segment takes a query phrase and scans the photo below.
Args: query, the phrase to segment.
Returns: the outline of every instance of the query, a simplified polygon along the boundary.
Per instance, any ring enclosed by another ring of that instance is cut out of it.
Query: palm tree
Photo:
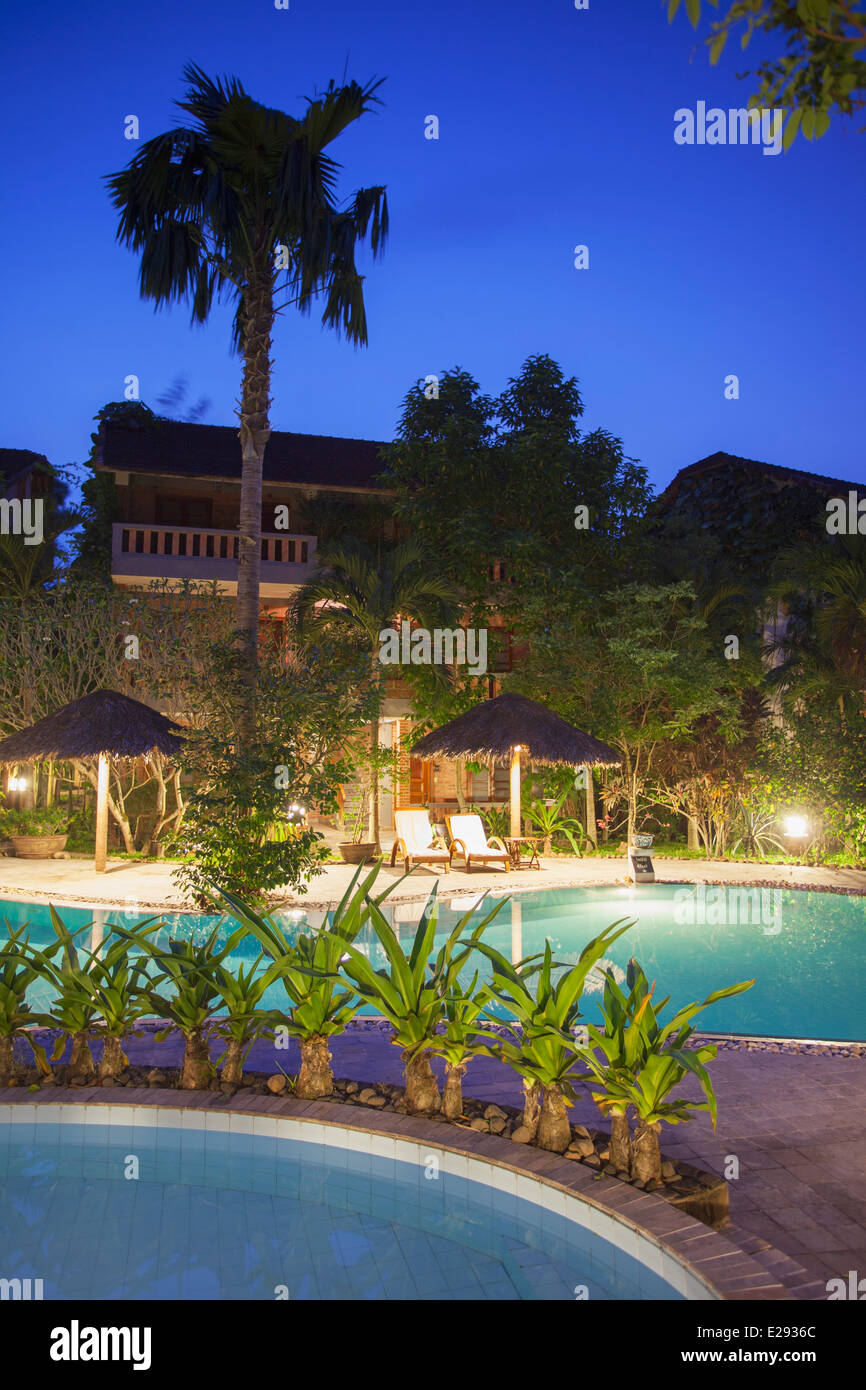
[[[260,564],[262,460],[270,432],[271,342],[275,314],[292,303],[308,314],[317,295],[325,295],[321,321],[357,345],[368,342],[362,278],[355,266],[355,247],[368,236],[374,256],[383,248],[389,224],[385,189],[379,186],[357,190],[342,208],[334,201],[339,165],[325,151],[342,131],[377,104],[379,82],[330,84],[322,95],[306,99],[307,109],[299,119],[254,101],[235,78],[211,79],[194,63],[183,69],[189,88],[179,108],[193,118],[191,126],[173,129],[146,142],[125,169],[107,179],[113,204],[119,212],[118,241],[141,253],[140,292],[158,306],[184,300],[190,304],[193,322],[205,323],[216,298],[225,297],[236,304],[233,342],[243,361],[239,433],[242,455],[237,602],[237,623],[251,667],[256,661]],[[284,291],[286,303],[275,302]]]
[[[376,854],[380,853],[378,793],[379,717],[384,688],[383,667],[379,657],[381,632],[406,618],[429,630],[454,626],[459,612],[456,593],[449,581],[431,569],[424,549],[414,541],[403,541],[389,551],[376,550],[351,537],[322,554],[319,573],[300,589],[293,606],[293,619],[298,634],[303,640],[329,628],[361,640],[369,653],[372,682],[377,693],[376,711],[370,726],[371,830]],[[448,679],[447,668],[437,667],[441,679]]]

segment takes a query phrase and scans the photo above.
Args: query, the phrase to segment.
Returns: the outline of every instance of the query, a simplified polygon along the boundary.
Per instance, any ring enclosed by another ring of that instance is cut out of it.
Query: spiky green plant
[[[287,935],[273,915],[259,915],[234,894],[219,891],[232,914],[256,939],[273,962],[273,968],[288,998],[289,1009],[277,1012],[277,1025],[287,1037],[297,1037],[301,1053],[301,1066],[294,1094],[310,1100],[334,1093],[329,1039],[342,1032],[361,1006],[354,990],[347,990],[340,974],[340,964],[349,944],[355,940],[368,919],[373,904],[367,898],[379,871],[378,864],[359,885],[363,865],[357,868],[329,924],[313,934]],[[391,885],[373,901],[377,905],[395,885]]]
[[[454,980],[444,997],[444,1023],[430,1051],[445,1061],[445,1078],[441,1102],[443,1115],[450,1120],[459,1119],[463,1108],[462,1080],[469,1062],[476,1056],[491,1056],[499,1037],[479,1026],[479,1020],[491,996],[487,986],[478,987],[477,971],[464,989],[459,979]]]
[[[504,1019],[487,1007],[486,1016],[510,1031],[499,1039],[495,1052],[522,1077],[524,1093],[523,1123],[540,1147],[562,1152],[571,1140],[567,1109],[574,1100],[572,1077],[577,1055],[573,1032],[579,1018],[581,998],[587,975],[609,948],[634,922],[618,919],[585,946],[576,963],[566,967],[554,961],[549,940],[543,953],[527,957],[515,965],[488,944],[478,941],[477,948],[492,962],[491,994],[507,1013]],[[555,980],[554,970],[562,971]]]
[[[272,1037],[274,1030],[283,1021],[279,1011],[261,1007],[265,992],[281,977],[281,967],[277,962],[261,969],[266,953],[262,950],[246,969],[241,961],[231,970],[223,962],[213,968],[213,982],[223,1010],[212,1019],[211,1032],[225,1044],[224,1051],[215,1059],[215,1065],[221,1066],[220,1078],[224,1083],[239,1086],[243,1083],[243,1068],[247,1056],[254,1043],[263,1037]]]
[[[690,1003],[677,1010],[665,1025],[659,1018],[669,1002],[669,995],[653,1006],[654,981],[651,986],[639,964],[632,958],[627,971],[628,996],[617,983],[611,970],[605,971],[605,990],[600,1006],[605,1026],[587,1025],[588,1041],[581,1055],[589,1069],[580,1076],[594,1085],[593,1098],[603,1114],[619,1117],[617,1162],[637,1180],[644,1182],[661,1182],[660,1122],[675,1124],[690,1120],[694,1111],[709,1111],[714,1129],[717,1118],[716,1097],[706,1065],[718,1052],[713,1042],[690,1048],[685,1046],[696,1030],[691,1020],[709,1005],[742,992],[754,985],[754,979],[711,992],[703,1001]],[[696,1077],[705,1096],[703,1102],[671,1095],[687,1075]],[[639,1122],[634,1138],[629,1143],[628,1112],[633,1107]]]
[[[370,903],[370,923],[386,956],[387,968],[376,970],[367,955],[353,945],[348,945],[341,967],[361,996],[373,1005],[392,1024],[394,1045],[401,1047],[405,1076],[405,1106],[410,1114],[438,1113],[441,1103],[437,1081],[430,1064],[430,1054],[437,1044],[437,1027],[446,1021],[446,1000],[456,984],[460,970],[503,905],[504,898],[464,937],[475,908],[462,915],[432,961],[438,918],[438,902],[434,885],[417,927],[408,956],[377,903]]]
[[[247,933],[241,927],[230,934],[221,948],[217,946],[221,929],[215,927],[200,946],[191,939],[182,942],[170,941],[168,950],[131,931],[116,927],[115,931],[142,950],[155,964],[156,971],[144,993],[150,1011],[180,1031],[186,1041],[180,1085],[182,1089],[207,1089],[216,1072],[210,1059],[207,1028],[222,1001],[216,972]],[[168,1028],[156,1036],[161,1042],[172,1030]],[[167,983],[171,988],[170,993],[161,992]]]
[[[4,918],[7,936],[0,944],[0,1087],[10,1086],[14,1078],[14,1046],[16,1038],[23,1038],[30,1048],[38,1069],[43,1075],[50,1076],[51,1071],[44,1048],[37,1041],[31,1030],[38,1026],[51,1026],[51,1016],[36,1010],[25,1000],[28,990],[41,976],[30,952],[26,923],[16,929]]]
[[[123,1038],[147,1009],[145,995],[146,975],[142,967],[130,959],[125,940],[114,940],[87,950],[76,943],[76,938],[89,929],[92,923],[71,932],[53,906],[48,906],[55,943],[43,950],[30,948],[29,954],[38,973],[51,987],[54,997],[50,1012],[52,1020],[61,1030],[52,1058],[57,1061],[70,1042],[69,1079],[72,1084],[85,1084],[97,1075],[100,1080],[113,1080],[128,1064],[122,1045]],[[103,1055],[97,1072],[90,1045],[98,1029],[104,1041]],[[153,919],[145,919],[135,929],[143,940],[162,925]]]

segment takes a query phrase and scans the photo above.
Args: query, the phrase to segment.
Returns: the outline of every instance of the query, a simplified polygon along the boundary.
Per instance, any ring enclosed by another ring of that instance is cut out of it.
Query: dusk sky
[[[330,150],[344,164],[341,192],[378,182],[388,185],[392,233],[383,259],[364,262],[370,345],[356,350],[293,310],[282,315],[275,332],[272,422],[276,429],[386,439],[393,435],[403,395],[414,380],[459,364],[495,394],[531,353],[549,353],[581,381],[587,430],[601,425],[620,437],[662,488],[678,469],[717,450],[866,482],[863,449],[864,288],[862,275],[866,135],[837,120],[826,138],[773,157],[757,146],[680,146],[673,139],[677,108],[745,106],[751,88],[734,75],[748,64],[736,45],[712,69],[683,14],[670,26],[661,0],[595,0],[582,12],[569,0],[442,0],[434,6],[399,0],[292,0],[287,11],[268,0],[159,0],[131,8],[108,0],[63,7],[4,0],[0,29],[6,76],[2,89],[2,445],[35,449],[59,466],[86,459],[95,411],[123,395],[125,376],[138,375],[142,399],[152,407],[179,374],[188,377],[190,398],[209,397],[208,423],[234,425],[241,364],[229,351],[230,308],[221,307],[205,327],[191,328],[185,306],[157,312],[138,297],[137,257],[119,246],[103,177],[125,165],[140,146],[124,138],[124,117],[138,115],[142,141],[183,121],[172,103],[183,94],[182,67],[192,60],[212,75],[235,74],[254,98],[300,116],[304,98],[334,79],[384,77],[382,110],[359,121]],[[573,268],[577,244],[589,246],[589,270]],[[739,376],[739,400],[724,399],[727,375]],[[424,139],[428,114],[439,119],[439,140]]]

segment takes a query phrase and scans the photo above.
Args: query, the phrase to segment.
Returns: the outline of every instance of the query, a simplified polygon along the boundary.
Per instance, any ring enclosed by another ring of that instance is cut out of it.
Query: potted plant
[[[366,817],[369,798],[369,790],[359,790],[356,794],[356,800],[345,808],[342,820],[344,829],[351,827],[351,839],[337,844],[343,862],[351,864],[361,864],[375,857],[376,846],[373,841],[361,841]]]
[[[0,813],[0,832],[8,836],[12,843],[14,852],[17,857],[44,859],[64,850],[68,836],[68,813],[59,807],[39,807],[28,810],[14,811],[8,810]]]

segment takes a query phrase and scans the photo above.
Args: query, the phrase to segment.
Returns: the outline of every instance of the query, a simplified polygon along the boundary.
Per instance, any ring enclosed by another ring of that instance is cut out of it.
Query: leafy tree
[[[371,779],[371,833],[377,855],[380,851],[378,791],[379,773],[379,718],[384,692],[386,669],[380,661],[380,635],[384,629],[398,626],[403,618],[429,630],[454,628],[458,615],[455,592],[450,582],[430,564],[428,551],[415,539],[399,543],[394,549],[375,551],[361,542],[348,540],[321,555],[320,570],[298,593],[293,609],[294,626],[302,641],[309,641],[324,633],[346,638],[364,651],[373,698],[368,761]],[[432,668],[446,680],[445,668]]]
[[[250,667],[257,662],[262,466],[270,431],[271,345],[275,314],[291,303],[308,314],[317,296],[324,295],[322,322],[358,345],[368,342],[362,277],[355,266],[356,247],[368,238],[374,255],[382,251],[389,223],[384,188],[361,188],[342,209],[335,200],[338,165],[327,150],[336,138],[377,103],[379,82],[330,84],[322,95],[309,99],[299,119],[253,101],[236,78],[213,79],[192,63],[183,69],[189,88],[178,106],[192,121],[145,142],[124,170],[107,179],[112,201],[119,213],[118,240],[141,254],[140,291],[159,306],[187,300],[194,322],[205,323],[218,296],[235,303],[233,342],[243,360],[240,408],[241,477],[237,617]]]
[[[789,704],[827,700],[837,704],[842,714],[860,712],[866,699],[866,538],[859,535],[828,537],[819,532],[819,539],[779,552],[768,597],[782,608],[782,621],[775,625],[766,652],[774,663],[770,679]]]
[[[284,886],[305,893],[308,880],[329,854],[322,836],[306,821],[276,839],[272,833],[287,803],[296,802],[325,814],[335,810],[338,788],[352,774],[346,751],[352,737],[371,715],[370,691],[363,684],[367,661],[359,670],[325,642],[287,658],[278,653],[262,659],[256,673],[256,722],[251,738],[240,740],[237,733],[247,691],[244,655],[229,645],[214,648],[207,686],[201,689],[195,705],[195,726],[186,737],[180,761],[194,783],[176,845],[189,857],[173,871],[175,880],[202,905],[211,900],[213,883],[256,904]]]
[[[775,42],[778,56],[763,60],[754,71],[737,75],[756,79],[758,84],[748,103],[750,107],[787,109],[791,114],[786,122],[785,147],[791,145],[799,129],[807,139],[819,138],[829,129],[832,113],[851,115],[866,104],[866,9],[861,0],[733,0],[721,18],[713,23],[706,40],[712,65],[718,62],[730,36],[739,33],[741,49],[746,50],[754,36]],[[685,0],[685,9],[693,28],[697,28],[703,14],[701,0]],[[668,20],[672,21],[680,8],[682,0],[667,0]],[[708,0],[718,12],[720,0]]]

